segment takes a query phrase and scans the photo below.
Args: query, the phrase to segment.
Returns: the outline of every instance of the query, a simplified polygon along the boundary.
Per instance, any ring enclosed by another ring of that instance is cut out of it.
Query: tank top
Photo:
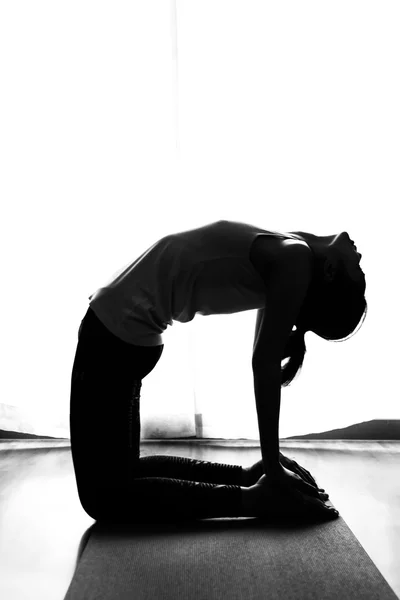
[[[138,257],[118,272],[105,284],[89,296],[90,307],[110,332],[127,343],[142,346],[157,346],[163,344],[162,334],[173,321],[184,323],[192,320],[197,312],[202,315],[228,314],[265,307],[266,297],[266,285],[249,258],[252,243],[259,235],[270,235],[285,239],[299,239],[291,234],[268,230],[241,222],[221,220],[201,227],[168,235],[156,242]]]

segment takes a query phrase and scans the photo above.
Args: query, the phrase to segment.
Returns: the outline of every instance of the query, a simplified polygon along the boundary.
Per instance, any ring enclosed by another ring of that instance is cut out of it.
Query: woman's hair
[[[368,308],[365,293],[366,286],[365,277],[358,282],[350,278],[345,268],[339,268],[335,274],[335,278],[330,284],[322,283],[321,277],[322,269],[322,262],[315,257],[313,277],[296,324],[296,329],[292,331],[287,343],[282,360],[289,359],[281,369],[281,386],[285,387],[290,384],[302,367],[306,351],[304,335],[306,331],[312,331],[317,335],[329,341],[345,341],[356,333],[356,328],[364,322]]]

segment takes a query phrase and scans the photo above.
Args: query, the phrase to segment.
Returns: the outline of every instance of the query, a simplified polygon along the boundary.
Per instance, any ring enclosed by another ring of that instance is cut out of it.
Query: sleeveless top
[[[115,274],[112,278],[89,297],[91,309],[110,332],[127,343],[142,346],[157,346],[163,344],[162,334],[174,320],[184,323],[192,320],[197,312],[202,315],[221,314],[230,314],[264,307],[266,300],[266,285],[249,258],[252,243],[259,235],[270,235],[286,239],[299,239],[293,235],[264,229],[240,222],[221,220],[201,227],[165,236],[155,243],[136,259]]]

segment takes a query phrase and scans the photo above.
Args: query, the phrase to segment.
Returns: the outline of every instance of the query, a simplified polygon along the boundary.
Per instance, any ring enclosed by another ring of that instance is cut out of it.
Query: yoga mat
[[[337,520],[325,522],[271,521],[249,518],[207,519],[177,524],[106,525],[96,522],[87,532],[87,544],[82,543],[81,554],[65,600],[146,600],[171,599],[288,600],[398,600],[396,595],[353,534],[340,516]]]

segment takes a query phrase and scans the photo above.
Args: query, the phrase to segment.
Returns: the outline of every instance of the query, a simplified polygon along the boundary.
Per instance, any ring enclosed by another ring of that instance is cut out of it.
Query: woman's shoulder
[[[307,269],[307,264],[311,259],[312,252],[307,243],[299,238],[291,237],[280,238],[259,236],[252,248],[252,252],[250,258],[254,266],[263,279],[269,279],[272,271],[279,271],[286,266],[298,269],[303,263]]]

